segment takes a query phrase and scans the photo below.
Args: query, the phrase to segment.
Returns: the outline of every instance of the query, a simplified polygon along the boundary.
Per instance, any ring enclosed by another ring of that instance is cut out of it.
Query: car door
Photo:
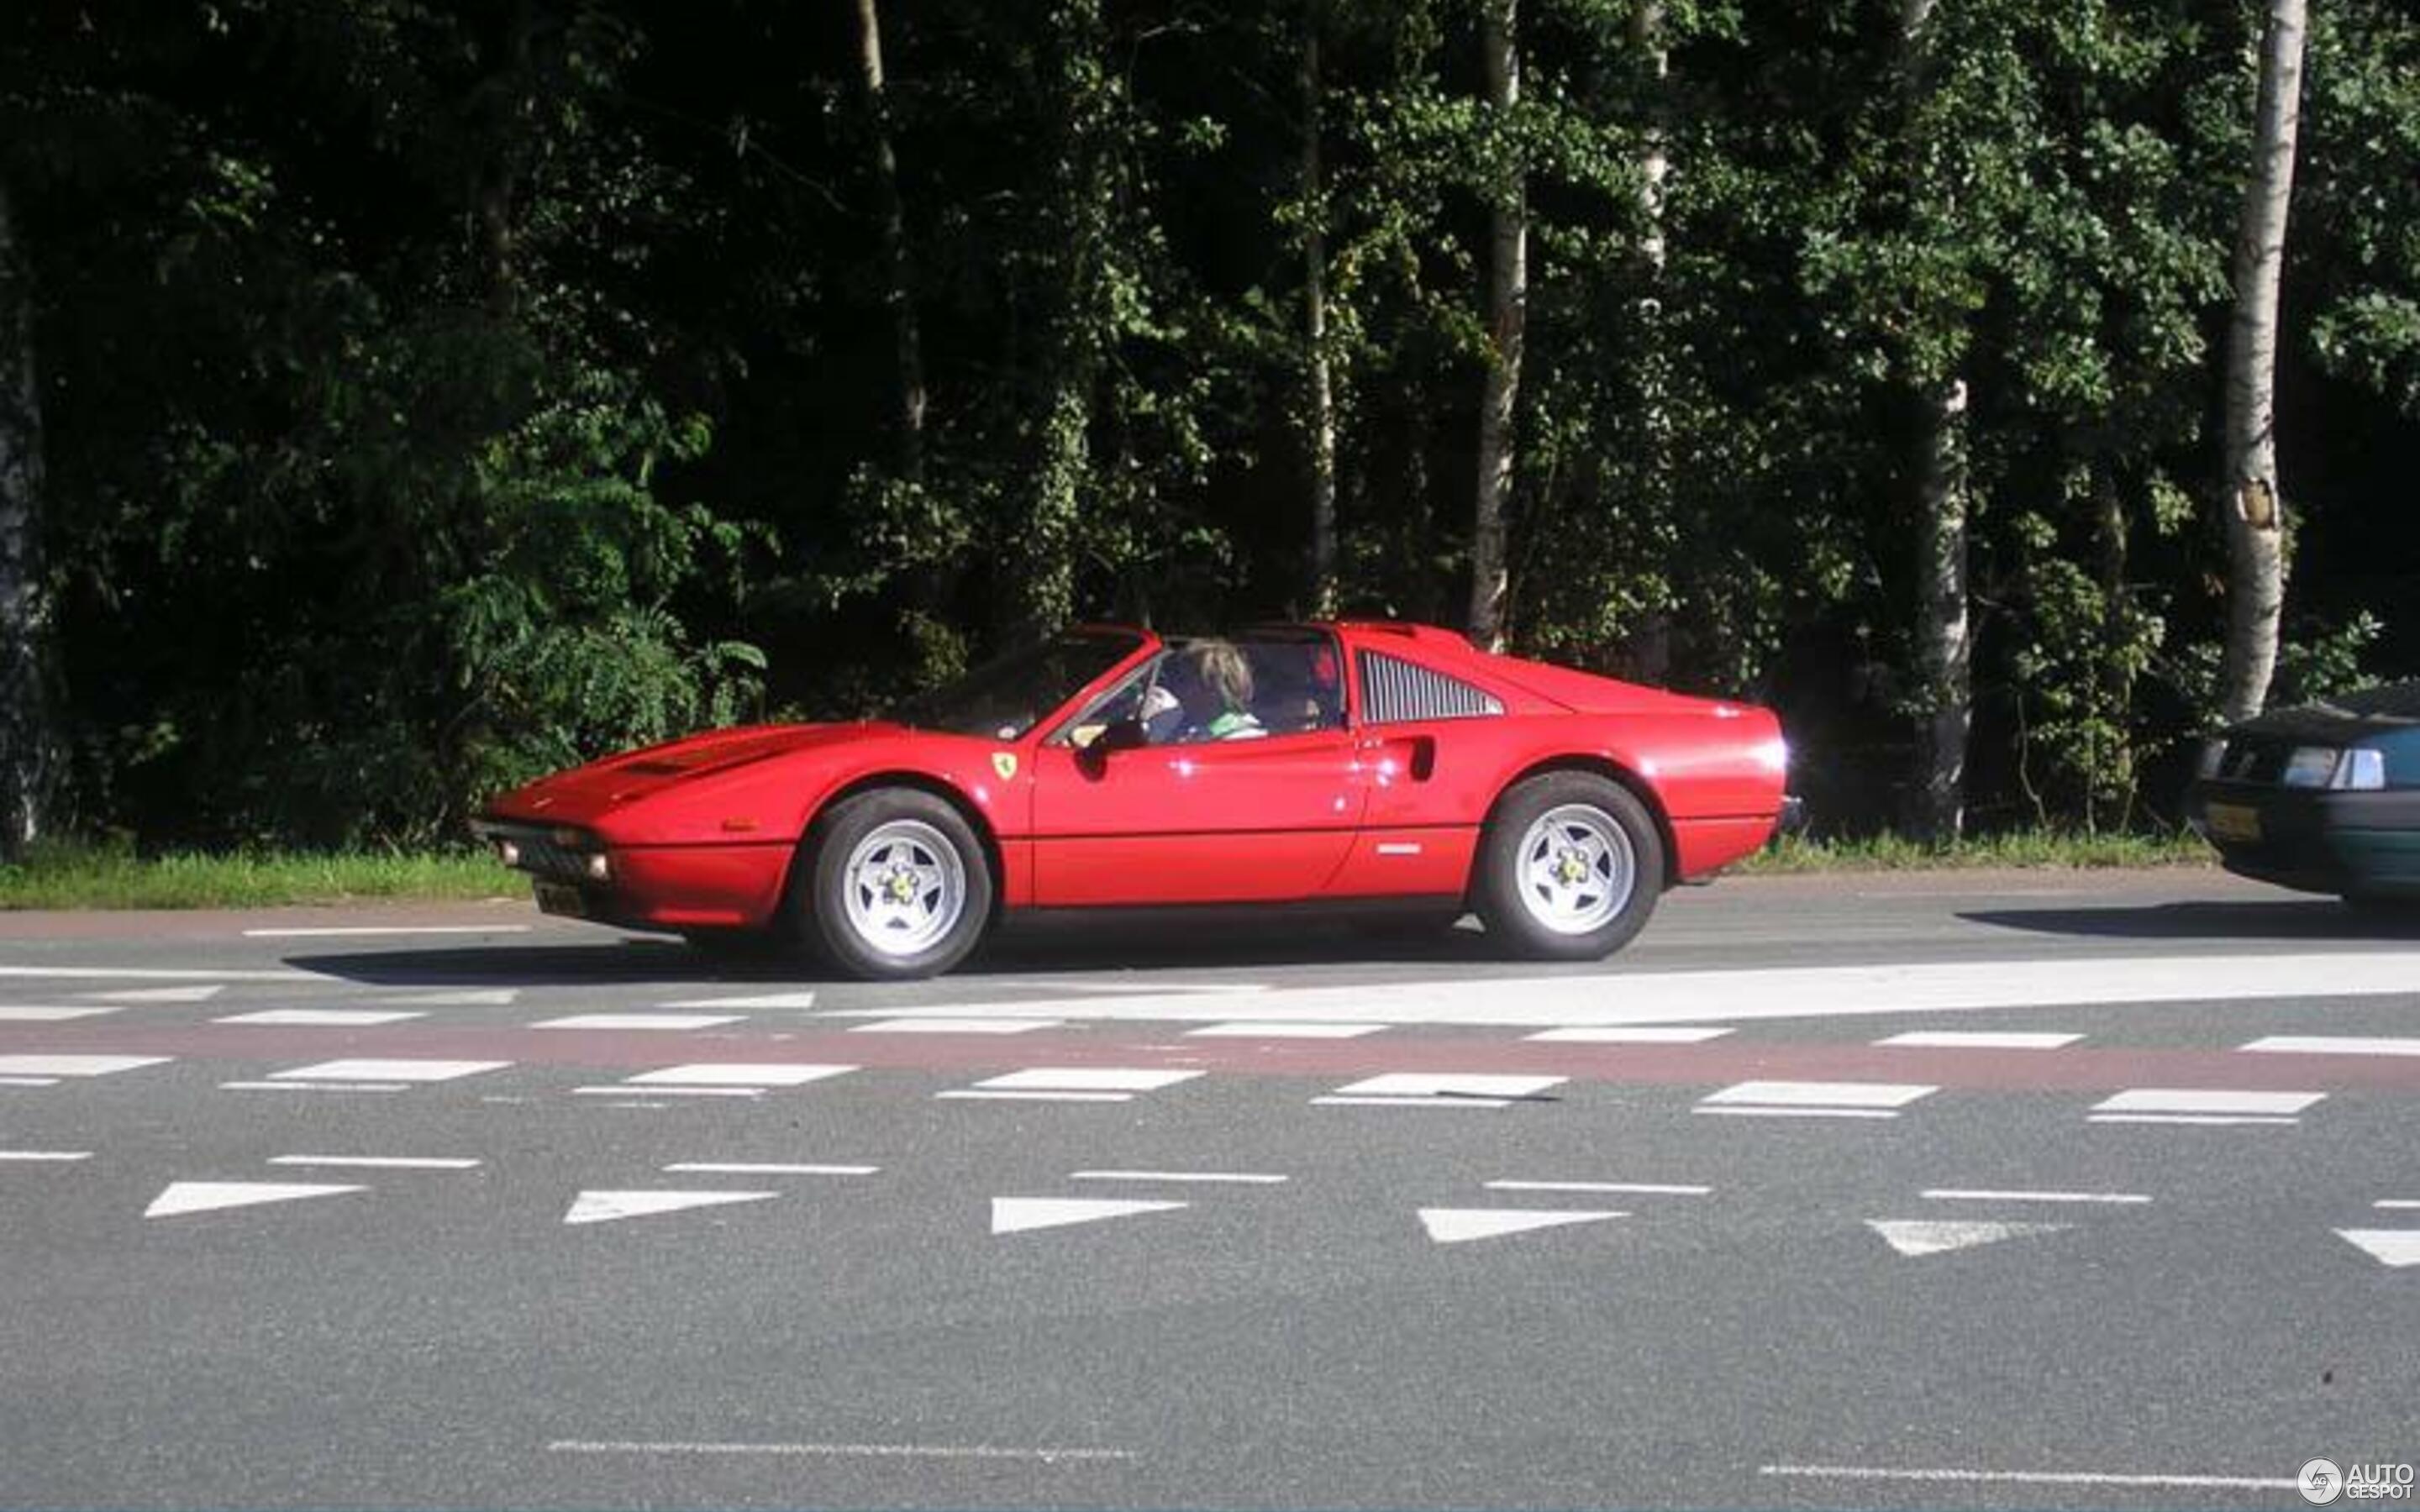
[[[1034,903],[1042,907],[1282,901],[1316,896],[1341,867],[1354,841],[1364,795],[1362,767],[1342,718],[1341,678],[1325,701],[1315,680],[1337,666],[1326,638],[1302,633],[1231,641],[1258,673],[1255,694],[1242,714],[1252,727],[1240,738],[1213,738],[1204,720],[1141,734],[1147,697],[1162,691],[1209,642],[1181,642],[1037,748],[1033,779]],[[1113,725],[1149,743],[1116,748],[1100,732]]]

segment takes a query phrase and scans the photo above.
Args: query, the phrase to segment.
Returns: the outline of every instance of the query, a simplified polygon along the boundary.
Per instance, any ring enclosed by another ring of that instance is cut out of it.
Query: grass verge
[[[2213,866],[2216,860],[2208,843],[2195,835],[2079,834],[2055,831],[2025,831],[1962,840],[1949,845],[1935,845],[1889,835],[1852,840],[1814,840],[1785,836],[1735,869],[1747,874],[1785,874],[1812,872],[2004,869],[2103,869]]]

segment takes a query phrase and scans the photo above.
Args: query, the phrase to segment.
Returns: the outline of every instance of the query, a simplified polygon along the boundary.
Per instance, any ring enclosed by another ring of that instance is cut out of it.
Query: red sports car
[[[1006,911],[1166,904],[1357,903],[1428,905],[1441,918],[1475,908],[1490,933],[1518,954],[1549,959],[1599,959],[1637,934],[1668,885],[1712,872],[1764,844],[1783,811],[1786,748],[1774,714],[1741,702],[1686,697],[1479,650],[1454,632],[1400,624],[1339,622],[1188,639],[1122,627],[1083,626],[1007,656],[875,721],[728,729],[597,761],[497,798],[475,825],[506,864],[533,873],[542,909],[708,942],[786,936],[818,948],[834,966],[865,978],[913,978],[947,971]]]

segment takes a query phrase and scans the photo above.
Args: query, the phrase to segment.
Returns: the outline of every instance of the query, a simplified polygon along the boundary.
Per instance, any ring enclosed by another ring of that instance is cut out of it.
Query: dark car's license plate
[[[2219,839],[2244,841],[2257,841],[2263,836],[2258,810],[2247,806],[2212,802],[2205,807],[2205,822],[2211,835]]]
[[[587,913],[584,900],[579,888],[565,884],[539,881],[535,884],[536,903],[542,913],[575,918],[585,918]]]

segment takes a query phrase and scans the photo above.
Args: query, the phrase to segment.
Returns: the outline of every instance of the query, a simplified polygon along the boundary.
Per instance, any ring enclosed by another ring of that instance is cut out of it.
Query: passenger
[[[1188,700],[1192,737],[1218,740],[1259,738],[1268,733],[1250,708],[1255,686],[1249,663],[1232,641],[1215,640],[1197,642],[1184,656],[1202,696],[1199,706]]]

